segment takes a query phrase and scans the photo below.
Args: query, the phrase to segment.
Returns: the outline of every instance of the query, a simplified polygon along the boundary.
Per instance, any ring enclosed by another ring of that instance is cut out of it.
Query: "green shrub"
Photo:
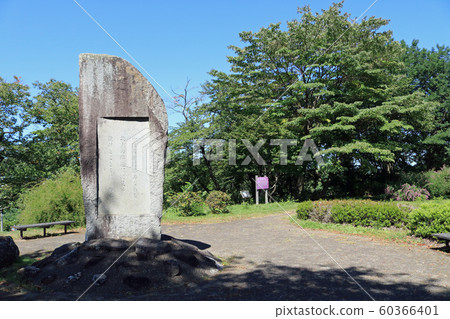
[[[4,210],[3,223],[3,231],[10,231],[12,226],[17,225],[18,223],[18,221],[19,213],[17,208],[10,208]]]
[[[197,192],[185,190],[185,191],[177,193],[171,197],[171,205],[176,208],[179,212],[179,216],[193,216],[204,215],[204,204],[201,195]]]
[[[406,184],[402,185],[400,189],[394,192],[394,188],[388,185],[385,190],[385,194],[389,197],[398,201],[406,201],[427,200],[430,198],[430,194],[427,189],[418,187],[414,185]]]
[[[341,200],[320,200],[318,201],[307,201],[300,203],[297,209],[297,214],[298,218],[303,219],[310,219],[314,221],[323,222],[327,223],[332,221],[331,216],[331,208],[337,203]]]
[[[411,232],[412,234],[423,237],[429,237],[433,233],[450,232],[450,201],[445,201],[441,202],[429,202],[421,204],[418,208],[414,210],[409,214],[407,227]]]
[[[191,216],[195,216],[206,215],[206,206],[204,202],[203,201],[201,202],[194,202],[191,207]]]
[[[341,201],[339,200],[320,200],[318,201],[307,201],[300,203],[297,209],[297,214],[298,218],[303,219],[310,219],[314,221],[323,222],[327,223],[332,221],[331,218],[331,210],[332,206]]]
[[[311,201],[304,201],[299,204],[296,213],[297,211],[297,217],[300,219],[304,220],[309,219],[309,217],[311,213],[313,210],[313,202]]]
[[[324,201],[308,201],[300,203],[297,209],[297,215],[299,219],[309,219],[321,222],[331,222],[343,224],[351,224],[355,226],[388,227],[391,226],[401,227],[407,223],[407,215],[411,208],[399,205],[393,202],[379,202],[368,200],[326,200]]]
[[[331,211],[332,222],[343,224],[351,224],[355,226],[385,227],[395,226],[398,227],[406,225],[409,208],[400,206],[393,202],[377,202],[369,200],[351,200],[347,201],[342,201],[332,206]]]
[[[205,202],[209,208],[212,213],[217,214],[225,213],[229,213],[229,211],[227,208],[230,202],[230,196],[224,192],[220,191],[211,191],[207,197]]]
[[[439,197],[450,198],[450,167],[444,166],[443,168],[437,171],[430,171],[426,172],[427,183],[426,186],[429,191],[433,197]]]
[[[53,178],[44,181],[22,194],[19,199],[19,223],[24,224],[50,222],[64,220],[74,220],[78,226],[85,225],[85,218],[80,175],[70,168],[61,172]]]

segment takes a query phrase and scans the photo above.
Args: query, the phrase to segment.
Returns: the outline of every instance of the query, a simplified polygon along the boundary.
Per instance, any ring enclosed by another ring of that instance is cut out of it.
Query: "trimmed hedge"
[[[409,215],[407,228],[411,230],[412,234],[423,237],[430,237],[432,233],[445,233],[450,232],[450,201],[445,201],[443,202],[429,202],[421,204],[418,208],[412,211]]]
[[[304,201],[299,204],[296,213],[297,211],[297,217],[300,219],[305,220],[309,219],[309,217],[314,208],[313,202],[311,201]]]
[[[380,202],[368,200],[330,200],[328,201],[306,201],[299,204],[297,211],[297,215],[299,219],[309,219],[321,222],[329,222],[379,228],[392,226],[399,227],[405,227],[409,229],[413,235],[424,237],[430,237],[432,233],[445,232],[450,232],[450,201],[446,200],[421,202],[413,205],[395,202]]]
[[[369,200],[330,200],[328,201],[317,201],[313,202],[309,201],[300,203],[297,210],[297,216],[301,219],[309,219],[321,222],[330,222],[344,224],[351,224],[355,226],[387,227],[392,226],[403,227],[407,222],[407,218],[409,209],[392,202],[377,202]]]
[[[394,226],[399,227],[406,225],[409,210],[405,206],[400,206],[393,202],[378,202],[367,200],[361,200],[359,201],[345,201],[338,203],[331,208],[332,213],[331,216],[333,222],[343,224],[351,224],[355,226],[368,226],[377,228]]]

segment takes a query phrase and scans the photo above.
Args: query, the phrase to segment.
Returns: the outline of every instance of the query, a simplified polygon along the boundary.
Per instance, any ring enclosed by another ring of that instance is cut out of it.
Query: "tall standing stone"
[[[79,94],[81,173],[86,220],[86,240],[101,238],[137,237],[142,236],[160,240],[161,232],[160,221],[162,213],[163,195],[164,167],[168,125],[166,110],[161,98],[153,87],[136,68],[121,58],[107,55],[81,54],[79,59],[80,67],[80,85]]]

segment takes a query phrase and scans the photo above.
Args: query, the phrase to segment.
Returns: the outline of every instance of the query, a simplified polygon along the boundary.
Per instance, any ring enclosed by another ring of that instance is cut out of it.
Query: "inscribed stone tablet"
[[[150,174],[151,164],[146,162],[151,158],[150,150],[151,150],[149,129],[149,125],[147,121],[124,120],[116,120],[101,118],[98,122],[99,175],[99,209],[98,211],[100,216],[111,215],[148,215],[150,204]]]

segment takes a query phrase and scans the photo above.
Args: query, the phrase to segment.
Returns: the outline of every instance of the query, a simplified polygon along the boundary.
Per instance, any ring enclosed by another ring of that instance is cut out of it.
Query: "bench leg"
[[[446,248],[449,248],[449,240],[446,240]]]
[[[20,238],[23,239],[23,230],[20,230]]]
[[[64,225],[64,233],[67,234],[67,225]]]
[[[43,227],[43,237],[46,237],[46,229],[47,228]]]

